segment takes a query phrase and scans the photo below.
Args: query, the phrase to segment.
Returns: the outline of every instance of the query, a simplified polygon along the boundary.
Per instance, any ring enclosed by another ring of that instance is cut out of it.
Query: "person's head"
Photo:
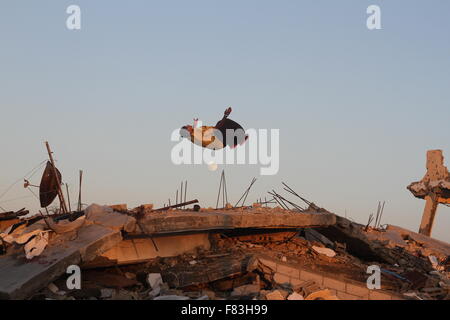
[[[193,127],[190,125],[185,125],[187,126],[183,126],[180,130],[180,136],[184,138],[190,138],[193,133]]]

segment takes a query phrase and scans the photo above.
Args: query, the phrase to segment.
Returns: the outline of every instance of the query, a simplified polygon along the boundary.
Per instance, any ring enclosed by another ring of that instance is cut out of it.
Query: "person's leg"
[[[230,107],[225,110],[223,118],[218,122],[217,123],[215,127],[219,129],[220,128],[224,125],[225,121],[232,111],[232,108]]]
[[[224,118],[227,118],[230,114],[232,112],[232,108],[230,107],[226,109],[224,113]]]

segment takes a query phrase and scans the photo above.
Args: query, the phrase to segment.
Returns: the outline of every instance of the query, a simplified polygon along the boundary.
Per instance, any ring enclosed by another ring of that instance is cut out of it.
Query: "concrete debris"
[[[150,291],[148,295],[149,295],[150,298],[154,298],[160,295],[161,291],[161,286],[160,288],[159,286],[155,288]]]
[[[47,287],[50,291],[56,294],[59,290],[57,286],[53,283],[50,283]]]
[[[149,285],[153,290],[159,287],[160,287],[163,282],[162,278],[160,273],[149,273],[147,277],[147,281]]]
[[[306,300],[339,300],[338,297],[333,294],[332,293],[330,290],[326,289],[322,290],[320,290],[312,293],[308,295],[305,299]]]
[[[156,300],[189,300],[189,297],[184,296],[172,295],[166,295],[162,296],[159,296],[153,299]]]
[[[46,229],[46,224],[40,221],[35,223],[28,227],[24,224],[22,224],[13,230],[14,225],[11,226],[2,233],[0,235],[5,242],[10,243],[16,243],[22,245],[28,242],[31,238],[40,233]]]
[[[119,290],[121,291],[116,291],[114,292],[112,298],[111,296],[111,300],[140,300],[140,299],[137,293],[123,290]]]
[[[304,300],[304,297],[300,294],[296,292],[294,292],[288,296],[287,300]]]
[[[56,222],[49,218],[45,218],[45,221],[50,229],[55,232],[59,234],[65,233],[77,230],[78,229],[85,223],[85,216],[81,216],[74,221],[64,220]]]
[[[44,250],[48,243],[49,235],[47,231],[42,231],[35,235],[31,240],[26,243],[24,247],[25,253],[25,255],[27,259],[31,259],[40,255]]]
[[[104,299],[111,298],[113,296],[114,292],[114,290],[109,288],[103,288],[99,291],[101,291],[101,295],[100,297]]]
[[[260,286],[256,284],[248,284],[246,285],[245,285],[234,288],[231,294],[231,296],[245,296],[254,295],[258,294],[260,290]]]
[[[0,280],[0,298],[7,299],[45,298],[59,300],[83,299],[120,300],[218,300],[224,299],[283,300],[409,299],[432,300],[448,299],[450,295],[449,265],[450,245],[421,234],[390,225],[383,229],[368,228],[322,209],[318,212],[311,207],[305,212],[265,207],[257,202],[253,207],[187,210],[180,209],[154,210],[151,204],[139,206],[129,211],[125,205],[102,206],[93,203],[83,211],[61,215],[22,219],[3,228],[0,233],[5,253],[0,256],[0,274],[9,274]],[[83,270],[82,289],[66,289],[66,268],[71,265],[79,265]],[[375,264],[380,267],[382,288],[378,290],[367,290],[367,268]]]
[[[37,290],[44,287],[66,272],[67,267],[71,265],[78,265],[82,262],[91,260],[106,250],[111,248],[119,243],[122,239],[120,232],[98,225],[86,225],[77,230],[75,239],[71,234],[56,235],[53,232],[50,236],[49,232],[42,232],[40,228],[32,231],[33,235],[42,234],[39,241],[35,240],[26,244],[26,249],[21,251],[19,248],[13,247],[8,248],[7,254],[0,256],[0,273],[10,275],[0,280],[0,298],[13,299],[22,299],[28,297]],[[25,234],[21,234],[17,240]],[[30,234],[25,233],[26,237]],[[47,240],[48,244],[44,246]],[[28,249],[27,253],[23,252]],[[33,258],[29,260],[26,258]]]
[[[421,297],[420,298],[416,292],[406,292],[402,294],[405,296],[411,298],[415,300],[424,300]]]
[[[428,258],[430,262],[434,269],[438,270],[438,269],[442,270],[444,268],[440,267],[438,259],[435,256],[431,255],[429,256],[428,257]]]
[[[101,206],[96,204],[92,204],[85,209],[85,213],[86,219],[89,223],[98,224],[110,228],[114,230],[122,231],[131,232],[135,231],[136,227],[136,219],[126,214],[121,213],[114,211],[111,207],[107,206]]]
[[[336,254],[336,252],[331,249],[327,248],[320,247],[316,246],[312,246],[312,249],[316,252],[320,254],[326,255],[328,257],[333,258]]]
[[[411,183],[407,188],[415,197],[423,199],[426,201],[419,230],[419,233],[427,236],[431,236],[433,226],[437,210],[439,204],[450,205],[450,174],[447,168],[444,164],[444,159],[442,150],[429,150],[427,153],[427,160],[426,164],[427,172],[421,181]]]
[[[107,206],[117,212],[121,212],[126,213],[128,211],[127,206],[127,204],[118,204],[114,205],[109,205]]]
[[[275,290],[266,294],[266,299],[269,300],[285,300],[285,297],[280,290]]]
[[[134,280],[136,279],[136,274],[129,272],[125,272],[124,275],[127,279]]]

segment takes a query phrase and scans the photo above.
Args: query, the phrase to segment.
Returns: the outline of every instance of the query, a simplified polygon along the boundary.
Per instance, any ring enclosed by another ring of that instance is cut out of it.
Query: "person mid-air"
[[[230,107],[225,110],[223,118],[214,126],[204,126],[197,128],[198,119],[194,119],[194,126],[189,125],[183,126],[180,130],[180,135],[184,138],[190,139],[193,143],[206,148],[216,150],[224,148],[228,145],[230,148],[234,148],[239,145],[243,144],[248,139],[248,135],[246,135],[241,125],[230,119],[227,118],[233,109]]]

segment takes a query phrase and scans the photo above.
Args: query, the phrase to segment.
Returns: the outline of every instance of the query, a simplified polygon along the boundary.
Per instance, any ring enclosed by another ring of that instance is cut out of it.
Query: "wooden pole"
[[[54,174],[57,182],[58,190],[57,190],[61,208],[63,212],[63,213],[67,213],[67,208],[64,197],[61,187],[61,182],[57,173],[56,166],[55,166],[51,150],[48,142],[46,141],[45,143],[48,153],[50,161],[53,167]]]

